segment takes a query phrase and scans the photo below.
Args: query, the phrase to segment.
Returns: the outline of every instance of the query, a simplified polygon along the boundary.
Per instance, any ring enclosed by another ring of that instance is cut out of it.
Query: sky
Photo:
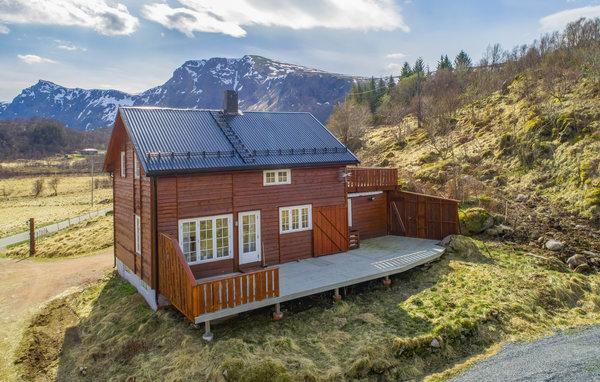
[[[136,93],[164,83],[176,68],[188,60],[215,57],[240,57],[246,54],[255,54],[282,61],[350,75],[377,76],[397,74],[404,60],[412,63],[420,56],[433,68],[442,53],[453,57],[463,49],[477,62],[489,44],[498,43],[508,49],[519,44],[530,43],[544,33],[562,29],[568,22],[583,17],[600,17],[600,0],[265,0],[16,0],[0,0],[0,101],[10,101],[23,89],[43,79],[68,87],[109,88]]]

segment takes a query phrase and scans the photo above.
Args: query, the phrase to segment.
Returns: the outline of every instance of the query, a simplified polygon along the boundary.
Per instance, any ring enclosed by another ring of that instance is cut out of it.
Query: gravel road
[[[581,330],[562,332],[531,343],[522,343],[510,344],[505,347],[497,354],[477,364],[451,381],[456,382],[503,381],[525,381],[529,382],[548,381],[560,381],[579,382],[600,381],[600,325]]]

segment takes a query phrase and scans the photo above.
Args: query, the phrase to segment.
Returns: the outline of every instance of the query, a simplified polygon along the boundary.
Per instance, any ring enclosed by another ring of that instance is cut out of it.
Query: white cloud
[[[54,40],[58,49],[69,51],[80,51],[84,52],[88,50],[87,49],[82,47],[79,47],[68,41],[60,40]]]
[[[386,55],[386,58],[391,59],[401,59],[407,56],[403,53],[399,53],[399,52],[397,53],[391,53]]]
[[[120,3],[111,2],[109,3],[105,0],[21,0],[0,1],[0,22],[7,24],[33,24],[75,26],[90,28],[103,35],[128,35],[134,32],[139,24],[138,19],[130,14],[126,6]]]
[[[570,9],[558,12],[544,17],[539,20],[542,31],[550,31],[561,30],[569,23],[577,20],[583,17],[590,18],[600,17],[600,4],[595,6],[586,6],[578,8]]]
[[[10,29],[6,26],[2,24],[0,24],[0,34],[8,34],[10,31]]]
[[[54,64],[58,62],[56,61],[36,55],[31,54],[23,55],[19,55],[21,54],[17,55],[19,59],[27,64],[32,64],[47,63]]]
[[[403,64],[397,63],[388,63],[386,67],[389,72],[396,73],[401,71],[402,69]]]
[[[246,35],[245,26],[266,26],[285,27],[298,30],[317,28],[365,30],[394,30],[399,29],[406,32],[410,30],[393,0],[334,0],[312,1],[288,0],[234,0],[222,1],[200,0],[179,0],[180,7],[173,7],[165,3],[154,3],[143,7],[142,11],[145,17],[170,29],[175,29],[190,37],[196,32],[221,33],[235,37],[242,37]]]

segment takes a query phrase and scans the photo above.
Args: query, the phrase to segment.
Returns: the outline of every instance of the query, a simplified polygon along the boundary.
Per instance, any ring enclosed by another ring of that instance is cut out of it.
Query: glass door
[[[239,255],[239,263],[242,264],[261,261],[260,221],[260,211],[250,211],[248,212],[240,212],[238,216]]]

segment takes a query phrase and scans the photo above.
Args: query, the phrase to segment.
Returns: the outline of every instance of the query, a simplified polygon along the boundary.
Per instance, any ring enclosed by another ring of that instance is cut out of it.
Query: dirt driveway
[[[106,272],[112,268],[113,264],[112,247],[92,255],[76,258],[42,261],[20,260],[0,258],[0,380],[11,367],[10,362],[10,356],[13,352],[19,338],[24,318],[43,303],[73,287],[77,287],[101,279]]]

